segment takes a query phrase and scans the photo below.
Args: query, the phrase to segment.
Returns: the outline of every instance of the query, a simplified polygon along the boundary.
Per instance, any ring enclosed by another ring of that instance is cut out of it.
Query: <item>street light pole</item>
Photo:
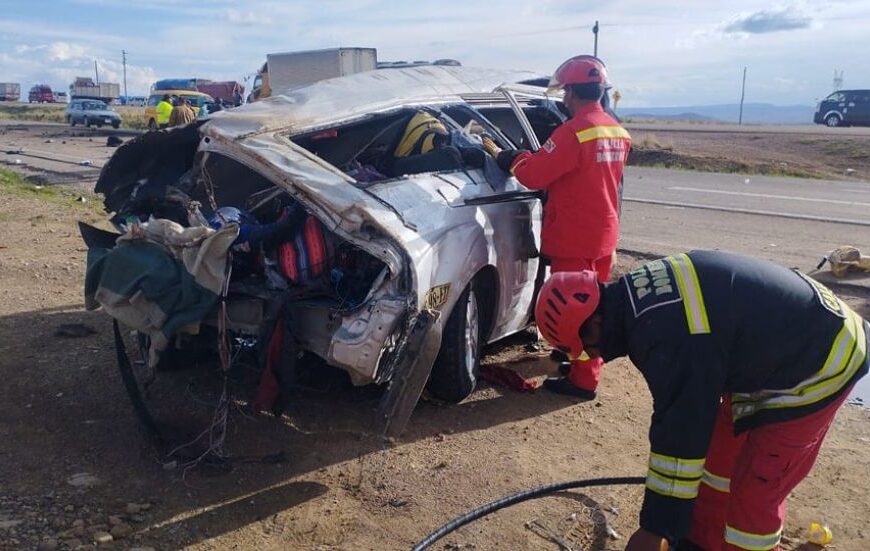
[[[745,87],[746,81],[747,67],[744,67],[742,85],[739,113],[738,125],[742,125],[743,109],[745,94]]]
[[[125,104],[129,98],[127,89],[126,66],[126,51],[122,49],[123,80],[124,88]]]
[[[598,49],[598,38],[599,26],[599,22],[597,19],[592,29],[594,36],[594,56],[597,57]]]

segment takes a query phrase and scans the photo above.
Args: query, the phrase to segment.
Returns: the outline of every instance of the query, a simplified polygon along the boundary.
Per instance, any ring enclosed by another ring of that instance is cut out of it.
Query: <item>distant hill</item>
[[[739,104],[724,104],[722,105],[692,106],[624,108],[618,108],[617,113],[622,118],[679,120],[705,122],[737,122],[739,114]],[[763,103],[745,103],[743,111],[743,122],[750,124],[811,124],[815,110],[814,106],[801,105],[781,106]]]

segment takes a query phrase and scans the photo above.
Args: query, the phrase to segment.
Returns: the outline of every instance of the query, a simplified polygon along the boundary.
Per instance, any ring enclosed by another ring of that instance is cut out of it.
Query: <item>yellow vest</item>
[[[157,117],[156,121],[158,125],[168,124],[173,107],[170,103],[162,100],[156,106]]]

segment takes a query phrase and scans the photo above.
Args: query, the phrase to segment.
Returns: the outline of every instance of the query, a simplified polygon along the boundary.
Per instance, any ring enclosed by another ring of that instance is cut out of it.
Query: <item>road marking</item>
[[[728,195],[790,200],[844,205],[865,206],[870,207],[870,203],[865,203],[852,201],[848,201],[828,199],[822,199],[782,195],[767,194],[706,189],[700,188],[674,186],[666,188],[669,190],[682,191],[687,191]]]
[[[628,197],[624,197],[624,202],[632,202],[657,205],[668,207],[675,207],[690,208],[755,215],[759,215],[803,220],[807,220],[838,224],[865,226],[870,227],[870,221],[834,218],[798,214],[783,212],[739,208],[682,202],[678,202],[647,199]]]
[[[857,189],[853,189],[847,188],[843,190],[847,192],[858,193],[866,193],[864,194],[870,193],[870,190],[866,190],[862,189],[861,190]]]

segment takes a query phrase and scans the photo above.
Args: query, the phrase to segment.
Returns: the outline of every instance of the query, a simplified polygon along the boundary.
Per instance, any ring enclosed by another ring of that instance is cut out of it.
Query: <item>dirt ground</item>
[[[665,124],[659,130],[630,129],[634,141],[629,164],[721,172],[730,172],[831,179],[851,179],[867,181],[870,177],[870,134],[848,135],[837,135],[790,132],[723,132],[672,130]]]
[[[0,547],[4,549],[91,549],[99,539],[104,549],[407,549],[442,524],[476,506],[530,486],[580,478],[645,475],[648,447],[645,433],[652,406],[643,380],[626,359],[607,365],[598,400],[581,404],[543,391],[525,394],[485,384],[468,400],[459,405],[419,404],[403,437],[390,444],[368,434],[367,413],[378,403],[376,390],[347,388],[339,378],[296,395],[284,417],[253,416],[234,406],[225,447],[236,459],[229,470],[201,469],[187,472],[177,464],[161,464],[135,417],[117,372],[108,316],[83,310],[82,287],[86,252],[75,222],[100,220],[97,200],[80,190],[34,189],[0,180],[0,379]],[[578,550],[621,549],[635,527],[643,488],[633,485],[566,492],[501,511],[449,535],[431,548],[441,550],[558,549],[525,527],[534,518],[561,534]],[[870,411],[849,405],[839,414],[812,475],[793,493],[786,531],[786,549],[816,549],[805,544],[809,522],[822,521],[831,526],[837,551],[870,550],[870,529],[866,526],[870,505]],[[519,337],[491,352],[486,362],[512,364],[528,372],[540,373],[552,368],[541,352],[527,352],[528,338]],[[190,397],[191,415],[202,422],[210,416],[216,389],[186,372],[172,374],[176,396]],[[844,297],[865,316],[870,315],[866,295]],[[640,260],[622,255],[619,269],[626,270]],[[86,329],[71,337],[67,324],[82,324]],[[182,427],[194,434],[203,424]]]

